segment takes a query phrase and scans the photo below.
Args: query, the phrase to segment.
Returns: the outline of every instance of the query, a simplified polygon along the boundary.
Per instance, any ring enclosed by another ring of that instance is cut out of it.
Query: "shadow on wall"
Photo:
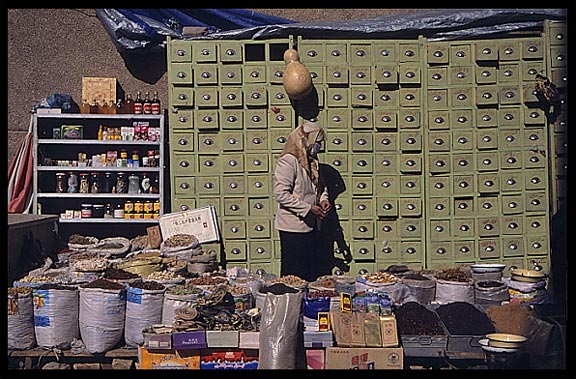
[[[164,75],[167,70],[166,57],[165,51],[126,51],[124,50],[119,52],[124,61],[127,68],[134,77],[149,84],[155,84]]]

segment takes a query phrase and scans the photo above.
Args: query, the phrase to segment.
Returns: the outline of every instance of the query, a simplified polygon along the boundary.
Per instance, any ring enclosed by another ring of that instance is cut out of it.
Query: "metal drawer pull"
[[[385,254],[389,254],[393,251],[392,250],[390,247],[386,247],[382,249],[382,252]]]
[[[458,203],[458,208],[463,209],[469,208],[467,207],[469,206],[465,203],[460,203],[459,205]]]
[[[258,181],[254,183],[254,186],[257,188],[261,188],[263,187],[263,183]]]
[[[227,97],[227,99],[231,101],[236,99],[236,95],[234,94],[228,94]]]
[[[366,74],[363,72],[358,72],[357,74],[356,72],[356,77],[361,79],[366,77]]]
[[[411,71],[407,71],[409,72],[406,72],[405,76],[408,78],[410,78],[410,79],[415,77],[417,75],[413,72]]]
[[[342,161],[340,160],[334,160],[333,163],[335,166],[342,166]]]
[[[341,52],[338,50],[332,50],[331,53],[332,56],[337,57],[341,56]]]
[[[512,250],[517,250],[518,246],[518,245],[514,243],[510,243],[508,246],[509,249]]]
[[[406,208],[411,211],[415,210],[416,208],[416,206],[414,204],[410,203],[411,204],[407,204]]]
[[[260,247],[259,247],[256,249],[256,253],[259,254],[263,254],[267,251],[264,248]]]
[[[207,138],[203,140],[203,142],[204,144],[209,146],[214,144],[214,140],[210,138]]]
[[[252,116],[251,120],[254,122],[260,122],[262,120],[260,116],[256,115]]]
[[[189,209],[190,208],[186,205],[181,205],[180,208],[182,211],[185,211]]]
[[[541,204],[540,200],[536,199],[533,199],[530,203],[535,206],[537,206]]]
[[[406,184],[407,187],[410,188],[414,188],[416,187],[416,183],[412,181],[408,181]]]
[[[438,117],[434,119],[434,122],[438,124],[443,124],[445,122],[444,118],[440,117]]]
[[[229,184],[229,186],[231,189],[235,189],[238,188],[238,183],[234,182],[233,182]]]
[[[457,97],[458,100],[463,101],[467,99],[467,96],[464,94],[458,94]]]
[[[364,160],[360,160],[359,162],[358,160],[358,165],[362,167],[363,167],[367,166],[367,162]]]
[[[490,245],[486,247],[485,250],[485,251],[489,253],[494,251],[496,249],[492,246]]]
[[[276,141],[280,143],[285,143],[287,141],[286,137],[280,136],[282,137],[278,137]]]
[[[187,76],[185,72],[179,71],[181,72],[178,72],[177,76],[182,79],[186,77]]]
[[[317,51],[313,50],[309,50],[307,53],[308,56],[311,57],[316,57],[318,55]]]
[[[283,115],[278,115],[277,117],[276,115],[276,120],[280,122],[282,122],[286,120],[286,117]]]
[[[231,251],[232,254],[236,255],[241,254],[241,253],[240,249],[237,248],[233,248]]]
[[[381,185],[382,187],[387,188],[391,186],[391,183],[387,181],[385,181],[381,183]]]
[[[210,116],[206,116],[202,118],[202,121],[208,123],[212,122],[213,120],[214,119]]]
[[[365,226],[360,226],[359,228],[358,226],[358,231],[362,233],[364,233],[368,231],[368,228]]]
[[[383,208],[388,211],[392,209],[394,207],[391,204],[387,203],[383,205]]]
[[[188,141],[184,138],[180,138],[178,142],[178,144],[184,146],[188,144]]]
[[[283,100],[285,97],[286,96],[282,93],[278,93],[275,95],[276,99],[281,100]]]
[[[259,203],[256,203],[254,206],[254,208],[260,210],[264,208],[263,204]]]
[[[435,57],[439,58],[443,56],[444,55],[442,51],[436,51],[433,53],[434,57]]]
[[[359,116],[357,120],[362,123],[364,123],[368,121],[367,117],[363,116]]]
[[[491,159],[485,159],[481,162],[485,165],[489,165],[493,163],[492,162]]]
[[[210,160],[206,160],[204,163],[205,166],[210,167],[215,165],[214,161]]]
[[[483,184],[487,187],[491,187],[494,186],[494,182],[490,180],[487,181]]]
[[[211,98],[212,97],[208,94],[204,94],[202,97],[202,100],[207,101],[209,101]]]
[[[530,182],[533,184],[537,184],[541,182],[540,178],[536,177],[534,177],[530,179]]]
[[[465,232],[469,230],[471,228],[467,225],[462,225],[459,227],[460,231]]]
[[[517,162],[516,158],[512,157],[507,158],[507,163],[512,164],[516,163]]]
[[[256,225],[258,226],[255,226],[254,230],[259,231],[257,232],[261,232],[265,230],[264,226],[260,225]]]
[[[412,94],[407,94],[405,97],[406,100],[410,101],[415,99],[415,96]]]
[[[332,72],[334,73],[332,74],[334,78],[340,78],[342,75],[342,73],[338,71],[334,71],[336,72]]]
[[[388,138],[384,138],[381,140],[381,144],[385,145],[389,145],[391,144],[391,140]]]
[[[231,160],[228,162],[229,166],[230,166],[234,167],[238,165],[238,162],[235,160]],[[207,161],[206,164],[207,165],[209,164],[207,163],[212,161]]]
[[[226,48],[225,54],[229,56],[233,56],[237,55],[236,51],[234,49],[228,48],[227,50]]]
[[[238,205],[234,204],[233,203],[230,207],[230,210],[235,211],[237,211],[241,208]]]
[[[189,162],[187,161],[182,161],[178,164],[182,167],[187,167],[189,166]]]
[[[336,210],[338,211],[342,209],[343,208],[342,204],[336,204],[335,207]]]
[[[514,50],[511,48],[509,47],[505,49],[504,52],[505,54],[510,55],[514,53]]]
[[[407,160],[406,163],[407,166],[415,166],[416,164],[417,163],[413,160]]]
[[[445,208],[444,204],[436,204],[435,209],[439,211],[444,210],[442,209],[446,209]]]
[[[404,54],[406,55],[404,56],[411,57],[415,56],[415,55],[414,51],[410,50],[406,50]]]
[[[490,77],[491,76],[491,72],[486,70],[484,71],[482,71],[481,75],[486,78]]]
[[[262,161],[258,159],[255,159],[253,162],[254,166],[258,166],[262,165]]]
[[[508,228],[510,229],[514,229],[518,228],[518,224],[514,222],[512,222],[508,224]]]
[[[513,73],[511,70],[505,70],[504,73],[505,76],[510,77],[514,74]]]
[[[207,79],[212,77],[212,74],[209,72],[202,72],[201,76],[203,76],[201,77]]]
[[[484,115],[482,118],[483,121],[486,122],[492,121],[491,120],[491,116],[489,115]]]
[[[459,143],[462,144],[466,144],[468,142],[467,138],[463,137],[460,137],[458,140]]]
[[[380,119],[384,122],[387,123],[392,121],[391,117],[388,116],[384,116]]]
[[[365,208],[367,208],[365,204],[359,204],[357,207],[358,210],[363,211],[367,209]]]
[[[178,119],[178,121],[184,123],[188,122],[188,118],[184,116],[180,116]]]
[[[406,253],[411,255],[416,253],[416,249],[412,247],[410,247],[406,249]]]
[[[533,248],[538,249],[542,247],[542,245],[538,242],[534,242],[532,245]]]
[[[463,116],[459,116],[461,117],[458,117],[457,121],[460,123],[464,123],[467,122],[467,118]]]
[[[534,228],[539,228],[541,226],[540,222],[536,221],[534,221],[531,223],[531,227]]]
[[[259,72],[255,70],[251,72],[250,75],[253,78],[259,78],[260,76],[260,72]]]
[[[392,75],[393,74],[389,71],[385,71],[384,70],[383,75],[386,78],[390,78]]]
[[[465,78],[466,76],[467,75],[463,72],[458,72],[457,75],[458,78],[461,79]]]
[[[364,255],[368,254],[368,252],[369,252],[367,248],[360,248],[359,250],[359,254]]]
[[[482,51],[482,53],[487,55],[492,53],[491,49],[489,48],[484,48]]]
[[[368,97],[364,94],[358,94],[357,97],[357,99],[361,101],[365,101],[367,98]]]
[[[508,121],[510,121],[514,119],[514,116],[511,114],[505,114],[504,118]]]
[[[510,143],[514,141],[515,139],[515,137],[511,135],[510,135],[506,137],[506,141]]]
[[[179,49],[178,49],[176,53],[179,56],[185,56],[186,54],[185,50]]]
[[[509,91],[505,93],[505,97],[508,98],[513,98],[515,95],[515,93],[511,91]]]
[[[536,134],[531,134],[529,137],[529,138],[531,141],[535,141],[539,139],[539,136]]]
[[[467,253],[471,250],[466,246],[463,246],[458,250],[462,253]]]
[[[181,183],[180,186],[181,189],[187,189],[191,186],[187,183]]]
[[[438,95],[434,95],[433,97],[433,101],[436,101],[437,102],[442,100],[442,96]]]
[[[385,49],[384,49],[380,51],[380,55],[388,57],[386,56],[390,56],[390,51]]]
[[[365,189],[367,188],[367,184],[362,182],[357,184],[357,188],[361,189]]]
[[[459,183],[459,187],[464,188],[466,188],[470,185],[468,184],[470,183],[463,181]]]
[[[435,227],[435,231],[438,232],[443,232],[444,230],[445,229],[441,226],[439,225]]]
[[[332,142],[333,142],[333,144],[337,145],[341,145],[343,142],[343,140],[339,138],[334,138]]]
[[[234,138],[229,138],[228,140],[228,144],[233,145],[237,144],[239,142]]]
[[[232,79],[236,77],[236,73],[232,72],[228,72],[226,75],[227,78]]]
[[[367,140],[363,138],[361,138],[358,140],[358,144],[361,145],[365,145],[367,144]]]
[[[206,182],[204,185],[204,188],[209,189],[210,189],[214,188],[214,184],[210,182]]]
[[[489,99],[493,97],[493,95],[491,93],[487,92],[486,92],[482,94],[482,98],[487,99]]]
[[[233,227],[231,227],[230,230],[232,233],[237,233],[239,232],[239,228],[235,226]]]
[[[436,252],[441,255],[445,254],[448,251],[445,248],[441,247],[437,249]]]
[[[492,138],[489,136],[484,136],[482,140],[487,143],[492,141]]]
[[[184,101],[188,99],[187,95],[185,94],[180,94],[179,93],[178,98],[180,101]]]
[[[261,94],[257,92],[255,92],[251,94],[251,98],[256,100],[261,98]]]
[[[410,122],[410,123],[415,121],[415,117],[410,115],[409,115],[405,117],[405,121]]]
[[[457,51],[455,55],[460,58],[462,58],[466,56],[466,53],[465,52],[460,50],[461,51]]]
[[[204,49],[201,50],[201,54],[205,56],[208,55],[212,54],[211,53],[209,49],[204,48]]]
[[[441,189],[444,188],[444,184],[442,183],[437,183],[433,186],[437,189]]]
[[[539,158],[537,156],[534,156],[530,157],[530,162],[533,163],[537,163],[539,162]]]
[[[283,76],[283,72],[279,70],[278,70],[274,72],[274,76],[278,78],[282,78]]]
[[[262,144],[263,142],[262,138],[256,137],[252,139],[252,143],[256,145]]]
[[[518,204],[515,202],[510,202],[508,205],[509,208],[517,208]]]
[[[365,51],[361,49],[359,49],[356,53],[357,56],[362,57],[366,55]]]
[[[494,226],[491,224],[486,224],[484,227],[485,230],[490,230],[494,229]]]

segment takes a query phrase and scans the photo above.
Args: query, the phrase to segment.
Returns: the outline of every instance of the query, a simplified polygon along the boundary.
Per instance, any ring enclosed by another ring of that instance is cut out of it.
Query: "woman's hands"
[[[320,205],[312,205],[310,211],[311,212],[321,220],[322,220],[326,217],[330,210],[331,210],[332,206],[329,201],[324,200],[322,201],[321,201]]]

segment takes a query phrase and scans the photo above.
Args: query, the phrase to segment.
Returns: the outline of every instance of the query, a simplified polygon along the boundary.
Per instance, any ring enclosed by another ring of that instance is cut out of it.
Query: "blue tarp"
[[[308,23],[299,23],[291,20],[242,9],[96,9],[97,15],[120,51],[157,50],[164,50],[167,36],[179,39],[187,38],[181,33],[184,26],[196,26],[206,28],[206,34],[197,38],[220,39],[262,39],[285,38],[291,35],[300,35],[308,39],[347,38],[413,39],[421,35],[431,41],[486,38],[490,38],[520,31],[542,31],[544,19],[567,21],[567,9],[442,9],[394,14],[372,18]]]

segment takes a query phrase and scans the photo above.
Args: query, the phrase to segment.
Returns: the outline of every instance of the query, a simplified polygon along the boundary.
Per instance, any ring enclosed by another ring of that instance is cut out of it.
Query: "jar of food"
[[[142,201],[138,200],[137,199],[134,203],[134,218],[137,219],[143,219],[144,217],[144,206]]]
[[[86,173],[81,173],[80,176],[79,193],[89,193],[90,186],[89,183],[89,175]]]
[[[154,211],[153,204],[150,200],[146,200],[144,203],[143,208],[144,217],[145,219],[149,219],[153,218],[153,213]]]
[[[138,194],[140,191],[140,180],[139,176],[135,174],[131,174],[128,178],[128,194]]]
[[[139,165],[140,161],[139,151],[138,150],[134,150],[133,149],[132,156],[133,167],[137,168],[141,165]]]
[[[56,173],[56,185],[55,192],[58,193],[65,193],[66,191],[66,174],[64,173]]]
[[[94,173],[91,173],[91,187],[90,192],[93,193],[99,193],[101,189],[100,180],[100,174],[96,172],[92,172]]]
[[[104,193],[111,193],[112,191],[113,184],[112,179],[112,173],[110,172],[105,172],[104,175],[102,182],[101,188],[101,192]]]
[[[78,191],[78,175],[74,172],[69,172],[68,177],[68,193],[77,193]]]
[[[107,203],[105,207],[104,218],[113,218],[114,216],[114,210],[111,204],[109,203]]]
[[[127,183],[125,173],[121,172],[118,172],[116,178],[116,193],[127,193],[128,188],[127,187]]]
[[[81,204],[81,218],[91,218],[92,216],[92,211],[93,207],[92,204]]]
[[[141,193],[150,193],[152,184],[150,177],[145,173],[142,174],[142,179],[140,185],[140,189]]]
[[[160,202],[159,200],[155,200],[153,204],[153,218],[155,219],[159,218],[160,210]]]
[[[134,204],[132,201],[128,200],[124,203],[124,218],[127,219],[133,219],[134,217]]]
[[[119,219],[123,219],[125,215],[125,211],[122,205],[120,203],[115,206],[113,217]]]
[[[104,206],[103,204],[94,204],[93,206],[92,213],[92,217],[95,218],[103,218],[104,216],[105,211]]]

